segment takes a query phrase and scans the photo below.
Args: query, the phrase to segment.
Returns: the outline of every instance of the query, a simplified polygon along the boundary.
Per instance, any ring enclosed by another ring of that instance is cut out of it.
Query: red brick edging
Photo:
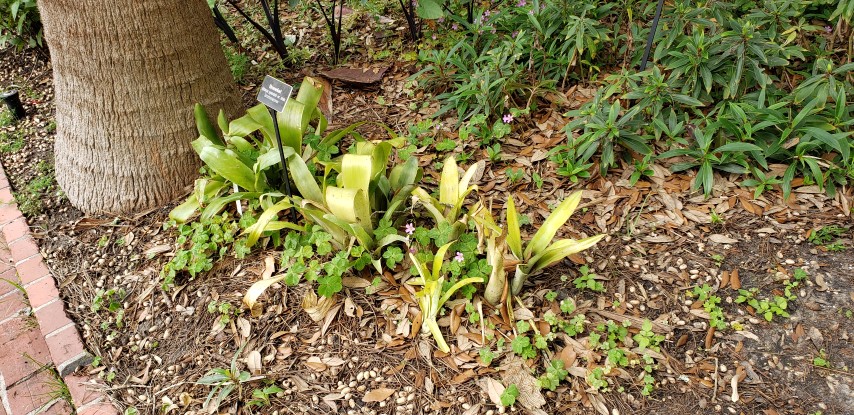
[[[11,259],[21,284],[25,290],[32,310],[37,320],[41,336],[47,345],[52,362],[68,388],[78,415],[117,415],[118,411],[110,404],[109,399],[100,391],[104,386],[89,378],[72,374],[78,369],[92,362],[92,356],[86,351],[76,326],[68,317],[54,279],[44,261],[37,244],[31,235],[27,222],[18,208],[3,168],[0,165],[0,227],[11,254]],[[9,415],[27,414],[30,410],[15,408],[5,393],[5,385],[1,385],[3,402],[0,406],[0,415],[12,410]]]

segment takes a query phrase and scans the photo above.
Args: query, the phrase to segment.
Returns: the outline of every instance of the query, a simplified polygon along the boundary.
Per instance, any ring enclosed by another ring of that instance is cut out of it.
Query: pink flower
[[[512,122],[514,118],[512,114],[505,114],[502,119],[505,124],[508,124]]]
[[[405,233],[408,235],[413,235],[415,230],[415,228],[414,224],[410,223],[407,223],[405,226]]]
[[[459,27],[458,26],[455,22],[453,25],[452,23],[451,29],[455,31],[458,30]]]
[[[518,4],[517,2],[517,7],[525,7],[526,5],[526,0],[519,0]]]
[[[453,259],[454,261],[462,263],[464,260],[464,256],[461,252],[457,251],[455,256]]]

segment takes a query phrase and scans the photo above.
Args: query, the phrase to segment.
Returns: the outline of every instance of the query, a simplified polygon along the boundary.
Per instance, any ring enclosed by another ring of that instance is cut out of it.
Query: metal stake
[[[649,56],[651,48],[652,43],[654,39],[657,29],[658,24],[662,10],[664,0],[658,0],[656,10],[653,21],[651,26],[650,31],[645,49],[640,67],[640,71],[645,70]]]
[[[281,140],[277,117],[277,113],[273,108],[267,107],[272,118],[279,153],[282,167],[282,179],[285,185],[286,192],[289,199],[292,203],[292,193],[290,188],[287,162],[284,156],[283,147]],[[297,217],[295,209],[291,208],[292,223],[297,223]]]

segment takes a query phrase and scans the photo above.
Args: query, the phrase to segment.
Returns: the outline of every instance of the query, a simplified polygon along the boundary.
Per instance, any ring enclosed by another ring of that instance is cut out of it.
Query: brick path
[[[63,415],[118,415],[117,411],[99,389],[103,386],[74,371],[91,363],[91,357],[86,351],[74,323],[67,317],[54,280],[43,260],[37,245],[30,234],[28,225],[17,208],[4,172],[0,166],[0,232],[4,235],[0,240],[0,415],[58,414]]]

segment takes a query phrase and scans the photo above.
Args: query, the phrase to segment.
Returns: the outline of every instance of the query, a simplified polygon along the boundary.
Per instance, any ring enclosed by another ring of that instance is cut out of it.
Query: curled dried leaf
[[[318,297],[313,290],[307,290],[301,304],[302,308],[306,311],[314,322],[319,322],[323,320],[332,307],[336,302],[335,297]]]

